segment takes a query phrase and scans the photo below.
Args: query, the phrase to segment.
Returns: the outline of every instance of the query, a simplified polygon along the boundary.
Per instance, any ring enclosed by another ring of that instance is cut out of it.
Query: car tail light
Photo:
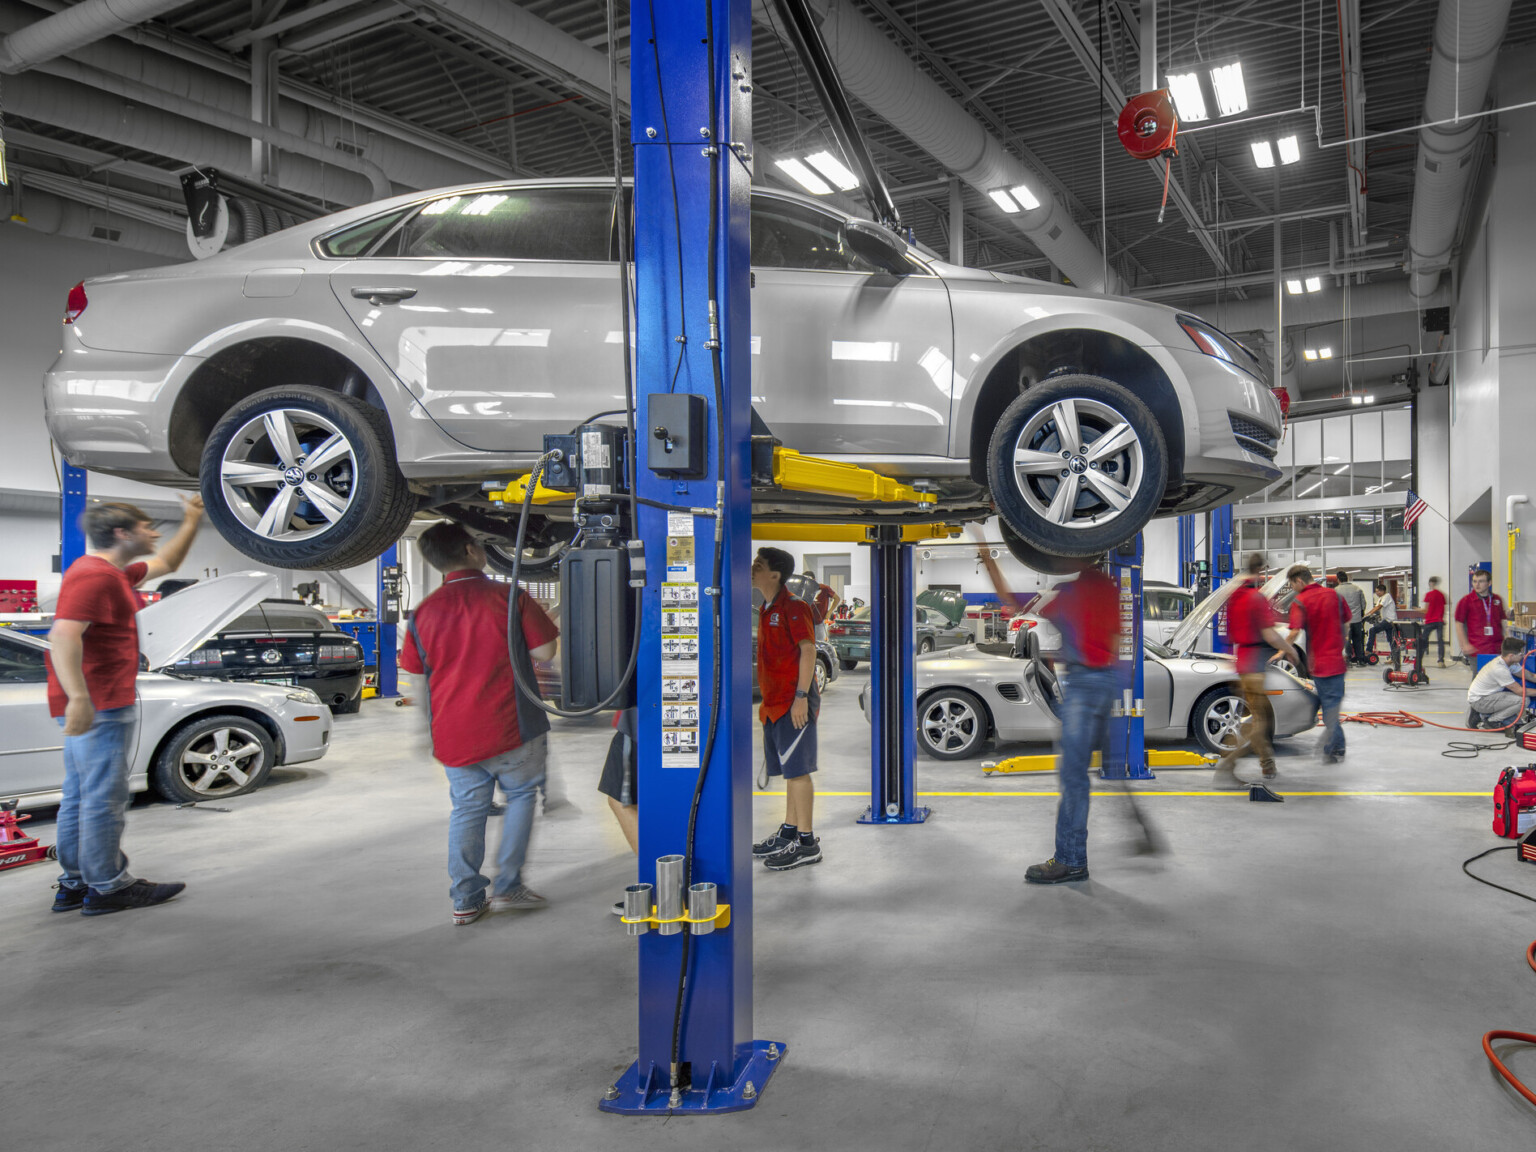
[[[352,643],[324,644],[320,648],[319,663],[336,663],[357,661],[362,659],[362,653],[360,647]]]
[[[1017,631],[1023,629],[1031,629],[1036,626],[1037,621],[1021,618],[1010,620],[1009,631]]]
[[[194,650],[177,662],[176,667],[200,669],[215,668],[223,668],[223,655],[220,648],[204,646]]]
[[[846,634],[846,627],[840,624],[829,625],[829,635],[842,635]]]
[[[73,324],[86,309],[88,305],[88,301],[82,281],[69,290],[64,318],[64,324]]]

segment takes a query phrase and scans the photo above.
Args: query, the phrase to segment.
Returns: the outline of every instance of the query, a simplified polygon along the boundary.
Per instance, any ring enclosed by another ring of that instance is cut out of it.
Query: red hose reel
[[[1168,89],[1158,89],[1132,97],[1120,113],[1117,124],[1119,139],[1130,155],[1137,159],[1151,160],[1168,153],[1177,154],[1176,138],[1179,126],[1176,110]]]

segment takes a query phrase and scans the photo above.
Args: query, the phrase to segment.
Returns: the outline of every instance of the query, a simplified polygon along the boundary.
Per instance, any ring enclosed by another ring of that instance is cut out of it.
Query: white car
[[[1195,608],[1194,594],[1189,590],[1160,582],[1146,581],[1143,587],[1143,638],[1166,646]],[[1040,652],[1049,654],[1061,648],[1061,636],[1058,629],[1038,612],[1056,596],[1054,589],[1042,593],[1028,605],[1027,611],[1015,615],[1009,622],[1009,637],[1013,638],[1022,628],[1031,631],[1036,646]]]
[[[164,671],[233,619],[276,591],[274,577],[249,571],[201,582],[138,613],[141,653],[148,667],[137,676],[138,737],[131,755],[130,791],[153,788],[168,800],[182,802],[233,797],[260,787],[275,766],[317,760],[328,750],[333,718],[315,693],[306,688],[213,680]],[[23,809],[59,804],[64,775],[62,731],[47,705],[46,641],[18,632],[0,628],[0,800],[18,799]]]

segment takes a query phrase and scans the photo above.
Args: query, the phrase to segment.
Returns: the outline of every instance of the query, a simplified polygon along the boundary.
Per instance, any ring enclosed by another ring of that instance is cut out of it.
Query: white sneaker
[[[548,900],[521,884],[504,895],[493,895],[489,902],[490,911],[497,912],[532,909],[546,906]]]

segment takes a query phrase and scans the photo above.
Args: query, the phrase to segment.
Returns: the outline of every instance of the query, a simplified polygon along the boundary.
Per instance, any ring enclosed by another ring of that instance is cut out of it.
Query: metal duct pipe
[[[7,113],[194,165],[212,166],[255,182],[260,178],[251,168],[250,139],[150,107],[138,106],[37,70],[7,81],[4,94]],[[332,170],[304,156],[285,156],[277,183],[288,191],[343,205],[367,202],[371,184],[352,172]]]
[[[1449,304],[1450,292],[1445,288],[1438,289],[1424,300],[1413,299],[1405,280],[1351,287],[1348,291],[1347,307],[1342,292],[1335,291],[1286,297],[1284,322],[1287,327],[1328,323],[1342,320],[1393,314]],[[1274,302],[1271,294],[1242,301],[1216,300],[1189,304],[1187,309],[1227,332],[1274,331]]]
[[[1079,287],[1096,292],[1123,293],[1124,283],[1111,267],[1106,283],[1104,257],[1094,242],[1051,195],[1047,181],[1014,156],[969,113],[924,72],[900,47],[844,0],[816,1],[825,11],[821,31],[846,89],[932,156],[942,166],[981,192],[1027,184],[1039,202],[1038,208],[1006,217]]]
[[[1409,242],[1411,266],[1411,290],[1416,300],[1428,297],[1439,283],[1443,269],[1449,265],[1468,185],[1474,145],[1483,125],[1478,121],[1421,128]],[[1482,111],[1511,5],[1510,0],[1441,0],[1434,36],[1432,60],[1423,109],[1423,122],[1430,123]]]
[[[15,222],[40,233],[102,243],[148,253],[167,260],[184,261],[191,258],[185,239],[163,227],[103,211],[79,202],[29,187],[24,189],[19,197],[22,219]]]
[[[75,179],[16,165],[12,170],[22,174],[25,188],[38,189],[107,211],[113,214],[185,235],[186,217],[177,215],[162,201],[150,202],[151,198],[113,190],[96,184],[87,184]]]
[[[15,74],[140,23],[186,5],[188,0],[84,0],[62,11],[34,22],[0,40],[0,73]]]

